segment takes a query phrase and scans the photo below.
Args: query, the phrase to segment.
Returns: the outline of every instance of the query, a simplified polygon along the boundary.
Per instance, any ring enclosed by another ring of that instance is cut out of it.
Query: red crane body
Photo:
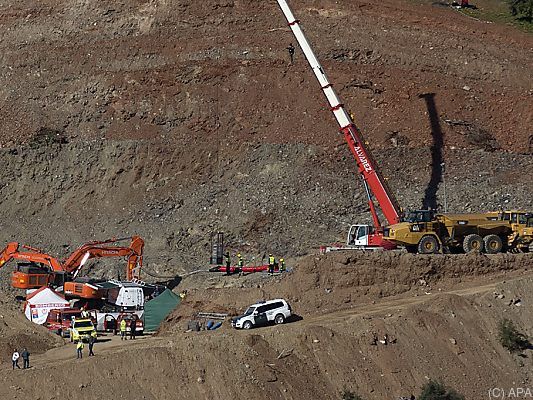
[[[370,152],[367,148],[360,132],[340,101],[332,85],[329,81],[322,67],[300,27],[299,22],[294,16],[286,0],[276,0],[287,20],[289,26],[300,46],[328,101],[331,110],[337,122],[354,157],[364,185],[374,226],[373,230],[364,225],[354,225],[350,230],[348,237],[348,245],[352,236],[360,236],[361,232],[352,231],[353,227],[365,227],[365,246],[372,247],[388,247],[388,242],[383,241],[383,228],[372,197],[372,194],[389,225],[398,223],[401,219],[401,210],[395,197],[383,178]]]

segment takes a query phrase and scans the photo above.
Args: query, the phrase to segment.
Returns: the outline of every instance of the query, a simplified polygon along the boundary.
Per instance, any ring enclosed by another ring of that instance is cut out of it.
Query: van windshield
[[[70,314],[62,314],[62,318],[64,321],[71,320],[73,318],[79,318],[81,317],[81,313],[72,313]]]
[[[74,327],[77,328],[86,328],[93,327],[93,326],[91,321],[78,321],[80,322],[75,322]]]
[[[255,312],[255,307],[249,307],[244,314],[245,316],[253,314],[254,310]]]

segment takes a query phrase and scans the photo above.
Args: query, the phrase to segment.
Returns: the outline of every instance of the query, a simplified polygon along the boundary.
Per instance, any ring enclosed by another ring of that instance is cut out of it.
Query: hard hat
[[[269,255],[270,256],[272,256],[271,252]]]
[[[280,258],[280,261],[284,261],[284,259],[282,258]]]
[[[237,257],[241,257],[241,254],[239,253],[238,252]]]

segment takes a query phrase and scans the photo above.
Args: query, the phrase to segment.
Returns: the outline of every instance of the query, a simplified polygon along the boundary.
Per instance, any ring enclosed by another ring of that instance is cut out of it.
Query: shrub
[[[521,16],[521,18],[529,22],[532,22],[533,16],[533,0],[508,0],[510,8],[511,14],[514,16]]]
[[[455,390],[447,388],[441,383],[437,381],[430,380],[429,382],[425,384],[422,388],[422,392],[418,398],[420,400],[464,400],[464,397],[456,392]]]
[[[504,319],[500,321],[498,329],[499,333],[499,340],[502,346],[506,348],[511,353],[516,353],[529,348],[531,344],[526,336],[518,331],[513,322],[508,319]]]
[[[361,397],[353,392],[346,389],[344,389],[341,393],[341,400],[363,400]]]

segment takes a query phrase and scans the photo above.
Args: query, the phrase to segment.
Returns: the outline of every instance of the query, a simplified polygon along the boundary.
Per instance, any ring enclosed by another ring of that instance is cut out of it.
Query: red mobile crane
[[[359,130],[339,99],[301,28],[299,22],[294,16],[286,0],[276,0],[286,18],[289,26],[300,46],[328,101],[331,110],[345,138],[357,164],[368,199],[369,206],[374,226],[362,225],[352,225],[348,233],[347,246],[338,246],[321,249],[326,251],[359,248],[393,248],[394,244],[383,240],[383,229],[372,196],[373,195],[389,225],[398,223],[401,219],[401,210],[395,197],[380,173],[375,162],[366,146]]]

